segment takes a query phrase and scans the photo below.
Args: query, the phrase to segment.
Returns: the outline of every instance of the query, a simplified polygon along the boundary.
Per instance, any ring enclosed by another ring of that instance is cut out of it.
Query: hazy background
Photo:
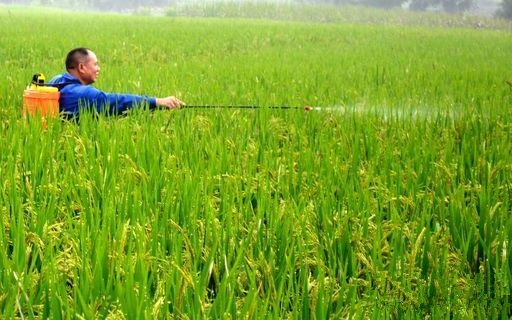
[[[87,8],[97,10],[124,12],[128,12],[141,9],[163,9],[175,6],[186,5],[201,4],[214,5],[217,3],[243,3],[247,2],[263,4],[281,4],[285,5],[308,4],[360,5],[371,6],[389,9],[394,8],[402,8],[408,10],[456,13],[463,13],[479,16],[491,17],[502,11],[502,7],[511,6],[512,0],[275,0],[271,1],[253,0],[191,0],[187,1],[179,0],[89,0],[85,1],[73,0],[0,0],[0,3],[11,4],[36,5],[81,8]]]

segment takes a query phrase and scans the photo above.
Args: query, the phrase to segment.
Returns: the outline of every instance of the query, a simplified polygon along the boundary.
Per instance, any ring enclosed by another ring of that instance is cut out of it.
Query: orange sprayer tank
[[[56,117],[59,113],[59,104],[60,92],[47,92],[36,90],[28,89],[24,90],[23,99],[23,111],[24,115],[30,114],[31,116],[38,115],[51,118]]]
[[[23,114],[26,118],[27,115],[32,116],[41,116],[43,119],[43,123],[45,123],[45,118],[54,118],[58,116],[59,112],[59,103],[60,93],[57,88],[45,86],[44,83],[44,75],[40,74],[35,75],[31,85],[23,92]]]

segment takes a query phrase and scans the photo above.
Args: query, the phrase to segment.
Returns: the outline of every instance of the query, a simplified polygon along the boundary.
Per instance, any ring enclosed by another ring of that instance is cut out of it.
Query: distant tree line
[[[477,4],[478,0],[296,0],[297,2],[308,3],[348,4],[357,5],[363,5],[383,8],[386,9],[390,9],[398,7],[406,6],[411,10],[415,11],[438,10],[442,10],[449,13],[460,13],[470,9]],[[512,19],[512,0],[502,0],[501,4],[501,8],[497,15],[503,18]]]
[[[304,0],[301,2],[321,2],[333,4],[350,4],[371,6],[389,9],[406,5],[412,10],[421,11],[438,8],[450,13],[462,12],[471,8],[475,1],[473,0],[314,0],[312,1]]]
[[[82,6],[102,10],[109,10],[116,11],[126,9],[135,9],[143,7],[165,7],[176,4],[176,0],[84,0],[86,1],[80,0],[0,0],[0,3],[15,4],[36,4],[45,5],[68,6]]]
[[[503,0],[502,3],[500,11],[498,12],[498,16],[508,19],[512,19],[512,0]]]
[[[136,9],[142,7],[166,7],[175,4],[176,0],[113,0],[86,0],[88,7],[90,7],[102,10],[108,10],[131,9]],[[57,1],[55,0],[45,0],[48,1]]]
[[[290,0],[291,2],[308,3],[324,3],[340,5],[346,4],[371,6],[389,9],[403,6],[407,6],[411,10],[419,11],[434,10],[442,10],[449,13],[463,12],[471,8],[478,0]],[[86,7],[102,10],[111,10],[116,11],[126,9],[137,9],[143,7],[166,7],[175,4],[181,0],[87,0],[83,1],[79,0],[0,0],[0,3],[23,4],[34,4],[68,6],[88,6]],[[512,0],[502,0],[501,4],[501,8],[497,15],[503,18],[512,19]],[[205,0],[212,3],[214,0]],[[215,0],[221,3],[223,0]],[[241,1],[252,1],[250,0],[238,0]]]
[[[434,6],[438,6],[442,7],[444,11],[451,13],[462,12],[470,9],[473,4],[474,0],[414,0],[410,3],[409,7],[414,10],[424,10],[427,8]]]

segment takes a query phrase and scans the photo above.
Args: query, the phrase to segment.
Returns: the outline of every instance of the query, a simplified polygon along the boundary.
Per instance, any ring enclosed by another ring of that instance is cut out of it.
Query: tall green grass
[[[506,84],[512,38],[508,32],[409,28],[239,20],[131,17],[91,14],[78,16],[60,11],[37,12],[12,8],[0,13],[1,38],[0,123],[0,313],[3,318],[251,318],[510,318],[511,254],[511,90]],[[71,47],[86,45],[96,51],[103,69],[96,87],[107,90],[163,95],[177,93],[190,104],[314,105],[328,108],[306,112],[299,110],[188,110],[147,112],[136,110],[121,118],[83,116],[80,125],[58,121],[49,122],[45,129],[39,120],[21,118],[21,93],[32,73],[44,71],[48,76],[62,71],[63,58]],[[31,21],[40,21],[37,32]]]
[[[223,1],[198,1],[180,2],[168,8],[166,15],[173,17],[181,16],[237,18],[263,19],[325,23],[361,24],[384,25],[389,24],[401,26],[414,26],[460,28],[470,28],[475,29],[484,28],[504,30],[512,30],[512,25],[508,20],[462,14],[429,13],[423,12],[419,13],[398,8],[386,10],[368,7],[352,5],[312,4],[269,1],[265,2],[257,1],[235,1],[225,0]]]

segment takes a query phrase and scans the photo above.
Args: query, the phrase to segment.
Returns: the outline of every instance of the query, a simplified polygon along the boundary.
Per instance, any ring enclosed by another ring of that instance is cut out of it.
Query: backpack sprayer
[[[58,88],[47,84],[45,84],[45,76],[41,72],[33,75],[31,83],[24,91],[23,98],[23,114],[25,117],[30,116],[42,116],[43,126],[46,127],[46,118],[54,118],[58,116],[59,112],[59,103],[60,93]],[[187,105],[182,108],[193,109],[259,109],[263,107],[255,105]],[[301,109],[308,111],[315,109],[308,105],[302,107],[290,106],[276,106],[264,107],[268,109]]]
[[[56,88],[45,84],[45,76],[41,72],[33,75],[30,85],[24,90],[23,97],[23,114],[26,118],[27,115],[32,116],[42,116],[43,126],[46,126],[45,118],[53,118],[58,116],[59,112],[59,105],[60,91]]]

